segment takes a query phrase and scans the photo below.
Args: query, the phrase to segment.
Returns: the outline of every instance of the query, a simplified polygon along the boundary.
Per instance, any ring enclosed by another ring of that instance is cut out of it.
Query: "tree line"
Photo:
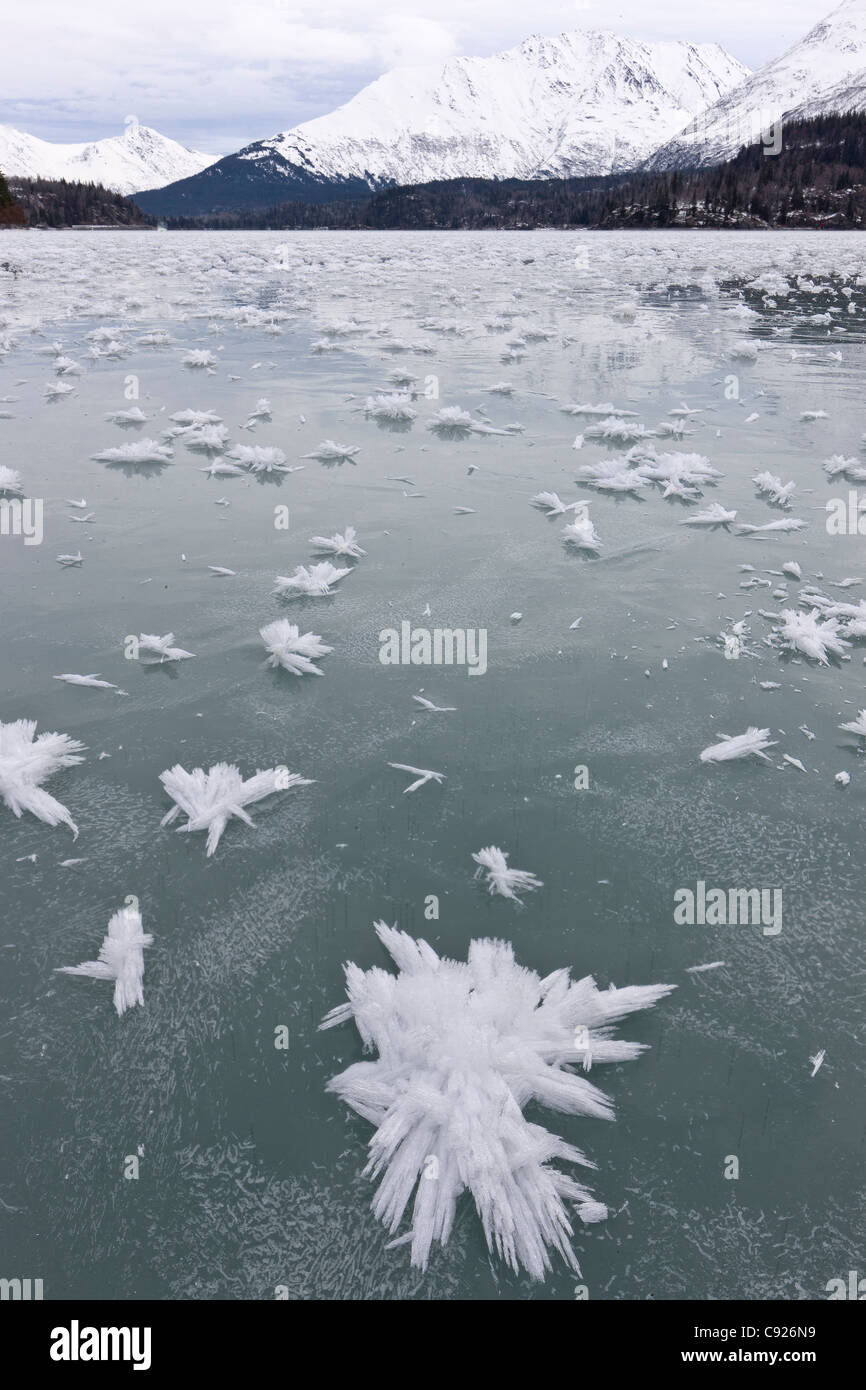
[[[744,147],[732,160],[704,169],[631,173],[579,178],[540,180],[495,180],[464,178],[381,190],[364,199],[331,204],[284,203],[264,209],[227,212],[194,219],[168,219],[168,226],[255,229],[515,229],[548,227],[629,228],[676,227],[737,227],[748,228],[819,227],[861,228],[866,226],[866,113],[853,112],[796,122],[783,127],[781,151],[766,155],[761,144]]]
[[[123,226],[153,226],[154,220],[143,213],[131,199],[93,183],[77,183],[64,180],[29,179],[13,177],[7,182],[0,173],[0,225],[11,225],[56,228],[68,228],[76,225]],[[14,215],[8,220],[3,220],[3,191],[4,187]]]
[[[287,202],[267,208],[229,211],[202,217],[165,219],[170,229],[409,229],[650,228],[782,228],[797,227],[859,229],[866,227],[866,113],[851,112],[814,118],[782,126],[782,150],[768,155],[760,143],[742,148],[734,158],[710,168],[545,180],[496,180],[465,178],[380,190],[365,197],[327,204]],[[67,227],[84,224],[149,227],[155,223],[133,200],[97,185],[45,180],[5,179],[0,173],[0,226]]]

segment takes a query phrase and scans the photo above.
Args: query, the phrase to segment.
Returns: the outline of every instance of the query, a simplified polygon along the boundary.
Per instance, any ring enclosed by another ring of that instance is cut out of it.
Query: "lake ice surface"
[[[854,486],[823,471],[825,458],[863,455],[866,265],[859,234],[5,233],[0,252],[0,463],[21,471],[24,496],[44,499],[44,543],[0,536],[3,667],[0,719],[34,718],[87,744],[87,760],[48,783],[82,829],[79,838],[0,808],[4,901],[0,1082],[7,1117],[0,1197],[4,1274],[44,1278],[46,1298],[272,1298],[278,1285],[303,1299],[573,1299],[581,1282],[592,1299],[824,1298],[826,1282],[862,1265],[863,740],[838,730],[865,704],[862,642],[825,667],[765,645],[776,613],[809,588],[853,604],[866,592],[864,538],[827,534],[825,505]],[[539,1112],[533,1117],[586,1150],[600,1171],[578,1173],[612,1209],[608,1222],[576,1230],[581,1280],[558,1265],[542,1286],[491,1263],[468,1196],[450,1243],[421,1275],[373,1217],[364,1166],[370,1127],[324,1091],[326,1080],[363,1054],[352,1027],[316,1032],[321,1016],[344,998],[343,961],[386,965],[370,924],[381,916],[461,959],[472,936],[503,936],[539,975],[564,966],[606,984],[674,982],[676,993],[620,1031],[651,1046],[639,1061],[592,1075],[616,1103],[615,1125]],[[575,438],[595,422],[561,406],[611,401],[653,430],[686,402],[686,435],[649,444],[705,455],[723,476],[701,492],[755,525],[791,514],[808,529],[767,539],[678,525],[695,507],[648,484],[635,495],[601,493],[576,480],[581,465],[620,459],[631,445]],[[162,770],[226,760],[251,773],[281,764],[316,781],[229,825],[210,860],[202,836],[163,829]],[[235,445],[277,446],[300,472],[210,478],[180,437],[166,466],[98,463],[99,451],[163,434],[175,411],[215,411]],[[143,1007],[116,1018],[108,985],[53,974],[54,967],[90,959],[126,895],[138,896],[147,932]],[[378,633],[401,623],[487,629],[489,671],[381,665]],[[783,889],[783,931],[674,924],[674,892],[696,885]],[[312,561],[310,538],[349,526],[366,552],[330,597],[285,601],[272,581]],[[323,636],[322,680],[267,668],[259,628],[281,616]],[[518,908],[473,883],[471,852],[495,843],[545,884]],[[603,546],[597,556],[573,550],[529,498],[543,489],[584,499]],[[387,423],[362,410],[398,367],[418,377],[415,421]],[[702,766],[700,750],[751,725],[771,728],[771,759]],[[196,659],[151,666],[124,658],[128,635],[170,632]],[[514,433],[440,438],[425,423],[447,406]],[[769,505],[750,479],[765,469],[798,486],[788,512]],[[407,798],[390,761],[446,773]],[[359,447],[352,459],[329,467],[307,458],[325,439]],[[97,673],[129,694],[55,682],[62,672]],[[727,660],[722,635],[749,612],[746,651]],[[104,415],[138,405],[146,423],[121,428]],[[83,369],[55,377],[53,342]],[[182,364],[196,350],[214,354],[212,371]],[[140,1179],[123,1180],[124,1156],[140,1153]],[[241,429],[265,395],[272,418]],[[43,388],[57,379],[76,389],[51,402]],[[802,583],[768,573],[798,561]],[[417,692],[457,713],[424,713]],[[439,920],[423,919],[428,894],[440,898]],[[55,557],[81,550],[82,566],[61,568]],[[690,976],[688,966],[720,960],[724,968]],[[740,1179],[723,1178],[728,1155],[739,1157]]]

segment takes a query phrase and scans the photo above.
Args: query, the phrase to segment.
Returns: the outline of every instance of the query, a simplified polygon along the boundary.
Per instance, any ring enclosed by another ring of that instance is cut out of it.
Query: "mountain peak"
[[[61,144],[45,141],[8,126],[0,126],[0,169],[8,176],[23,178],[65,179],[70,182],[98,183],[115,192],[130,194],[197,174],[220,157],[190,150],[150,127],[130,121],[124,130],[113,136],[80,144]]]
[[[771,125],[793,119],[866,108],[866,0],[845,0],[779,57],[753,73],[733,91],[723,95],[693,122],[655,152],[645,166],[652,169],[667,169],[713,164],[735,155],[742,145],[758,142]]]
[[[647,43],[604,30],[576,29],[553,35],[534,33],[513,48],[485,57],[453,57],[434,66],[396,69],[383,74],[338,109],[248,146],[194,178],[147,196],[140,204],[156,214],[194,214],[218,208],[263,206],[296,198],[316,202],[366,194],[371,188],[465,177],[501,179],[591,175],[633,168],[702,109],[742,81],[749,71],[720,46],[679,42]]]
[[[717,45],[699,47],[686,43],[647,44],[602,30],[576,29],[554,36],[534,33],[513,48],[483,58],[459,57],[434,67],[396,70],[385,73],[336,111],[281,133],[280,144],[293,148],[323,177],[349,175],[375,184],[421,182],[450,177],[533,177],[541,169],[551,173],[599,173],[632,166],[696,112],[741,81],[749,71]],[[259,143],[273,149],[274,140]]]

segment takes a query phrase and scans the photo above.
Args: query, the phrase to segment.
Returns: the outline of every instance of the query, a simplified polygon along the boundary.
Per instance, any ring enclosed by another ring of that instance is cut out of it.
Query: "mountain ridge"
[[[99,184],[114,192],[129,195],[200,172],[219,157],[190,150],[147,126],[132,122],[123,133],[96,141],[68,144],[45,141],[7,125],[0,125],[0,168],[7,177]]]
[[[741,146],[759,138],[772,125],[831,113],[866,109],[866,0],[845,0],[781,55],[753,72],[739,87],[722,96],[675,137],[658,148],[642,165],[649,170],[704,167],[734,156]]]
[[[430,68],[398,68],[382,75],[335,111],[246,146],[198,175],[140,197],[140,206],[157,215],[191,215],[223,206],[258,206],[292,197],[316,203],[357,196],[379,187],[454,177],[543,177],[605,173],[635,167],[663,141],[677,133],[695,113],[741,82],[749,71],[719,45],[678,42],[645,43],[603,30],[571,30],[556,36],[533,35],[515,47],[484,58],[457,57]]]

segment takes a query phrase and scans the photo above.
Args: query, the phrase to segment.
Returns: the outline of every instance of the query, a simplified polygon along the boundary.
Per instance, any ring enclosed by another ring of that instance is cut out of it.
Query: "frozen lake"
[[[0,807],[3,898],[1,1084],[5,1114],[0,1205],[4,1274],[44,1278],[46,1298],[325,1299],[573,1299],[580,1284],[592,1299],[824,1298],[826,1282],[862,1266],[864,739],[839,729],[864,706],[864,641],[842,626],[849,647],[823,664],[784,646],[774,614],[866,599],[864,536],[828,531],[828,501],[847,503],[865,459],[866,263],[860,234],[5,233],[0,245],[0,464],[20,472],[23,497],[42,502],[42,544],[0,535],[3,665],[0,722],[27,718],[84,742],[86,758],[48,783],[81,829],[79,837]],[[542,1285],[491,1261],[468,1195],[449,1243],[422,1274],[374,1217],[364,1165],[371,1128],[324,1087],[363,1051],[351,1025],[317,1033],[319,1019],[344,998],[343,962],[386,966],[370,924],[382,917],[461,960],[473,936],[504,937],[540,976],[565,966],[606,986],[670,982],[676,992],[619,1028],[650,1047],[640,1060],[591,1072],[616,1105],[615,1125],[532,1107],[531,1118],[584,1149],[599,1171],[579,1172],[611,1216],[575,1232],[581,1279],[558,1262]],[[246,775],[282,764],[314,782],[250,810],[256,828],[232,820],[210,859],[201,836],[159,827],[170,806],[158,775],[226,760]],[[296,472],[207,476],[208,455],[174,437],[165,465],[96,461],[94,454],[163,435],[185,409],[214,412],[234,446],[278,447]],[[155,941],[145,959],[144,1006],[117,1018],[108,986],[52,973],[95,955],[111,915],[132,894]],[[684,497],[645,477],[630,491],[601,491],[581,469],[606,461],[641,471],[634,436],[592,437],[608,416],[646,426],[643,463],[672,451],[702,455],[720,475]],[[381,664],[380,633],[403,624],[487,632],[487,670]],[[675,922],[676,892],[709,888],[782,890],[782,930]],[[350,526],[365,552],[329,597],[275,596],[274,579],[312,561],[311,539]],[[284,616],[332,647],[318,680],[267,668],[259,628]],[[472,852],[496,844],[545,885],[516,906],[473,882]],[[587,506],[602,548],[578,551],[530,499],[541,490]],[[702,764],[700,751],[751,726],[770,729],[769,758]],[[170,633],[195,659],[152,665],[127,658],[129,636]],[[415,378],[409,421],[374,418],[366,398],[396,392],[393,372]],[[495,432],[430,430],[437,411],[455,406]],[[772,504],[751,479],[764,470],[797,485],[788,507]],[[716,501],[738,515],[725,527],[680,525]],[[395,762],[446,774],[409,796]],[[54,681],[61,673],[95,673],[126,693]],[[358,447],[344,462],[310,459],[324,440]],[[787,517],[808,523],[796,532],[740,533]],[[105,415],[136,407],[145,421],[121,427]],[[611,404],[611,411],[570,415],[563,406]],[[211,368],[183,365],[190,351],[212,354]],[[425,712],[418,693],[453,713]],[[264,396],[271,414],[248,423]]]

